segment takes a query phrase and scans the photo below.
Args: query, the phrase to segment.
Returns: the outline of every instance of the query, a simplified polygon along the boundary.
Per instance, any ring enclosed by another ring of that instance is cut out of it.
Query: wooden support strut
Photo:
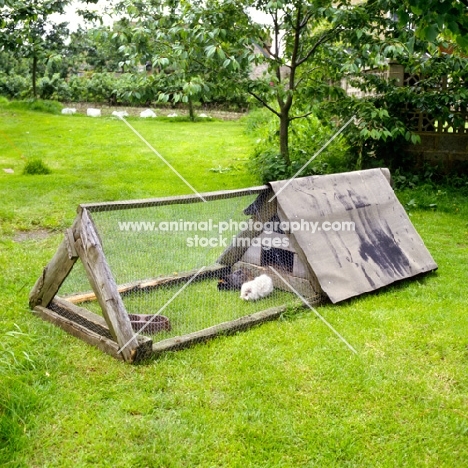
[[[72,236],[70,239],[70,232],[74,232],[80,223],[80,218],[78,215],[69,231],[68,229],[66,235],[50,262],[44,269],[41,275],[36,282],[29,296],[29,305],[32,310],[37,306],[47,307],[70,272],[78,258],[73,245]]]
[[[119,352],[119,347],[116,342],[68,318],[63,316],[52,310],[41,306],[36,306],[34,309],[34,313],[41,317],[42,319],[54,324],[74,336],[98,348],[102,351],[112,356],[117,359],[122,360],[123,356]]]
[[[86,209],[81,210],[81,221],[80,236],[75,243],[75,247],[81,260],[93,290],[100,305],[111,334],[122,349],[121,353],[124,360],[130,362],[134,362],[137,358],[139,343],[132,329],[130,321],[126,310],[117,288],[117,285],[109,267],[93,222]]]

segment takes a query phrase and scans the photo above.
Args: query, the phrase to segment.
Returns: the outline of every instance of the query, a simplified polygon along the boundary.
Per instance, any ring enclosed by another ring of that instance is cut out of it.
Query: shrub
[[[115,102],[115,85],[116,79],[113,73],[93,73],[91,78],[85,80],[86,86],[86,100],[92,102]]]
[[[157,99],[157,80],[153,76],[129,74],[123,74],[116,82],[114,92],[119,103],[133,105],[149,104]]]
[[[29,78],[19,75],[9,75],[4,73],[0,73],[0,95],[4,96],[10,99],[15,99],[22,98],[28,95],[31,86],[31,82]]]
[[[68,85],[66,81],[61,77],[59,73],[56,73],[51,76],[52,77],[46,76],[40,79],[38,83],[38,92],[42,99],[54,99],[64,101],[70,101],[70,93]]]
[[[249,114],[246,120],[247,133],[248,132],[258,137],[251,160],[251,168],[264,183],[274,180],[279,180],[291,177],[316,154],[334,133],[335,129],[330,126],[325,126],[314,116],[293,121],[290,127],[290,137],[289,146],[291,163],[288,167],[280,154],[278,132],[279,120],[268,111],[263,109],[258,109]],[[343,172],[355,169],[355,162],[344,138],[338,137],[315,159],[304,168],[300,175],[302,176]]]
[[[50,174],[51,170],[45,164],[41,159],[32,159],[27,162],[23,170],[23,174],[26,175],[41,175]]]

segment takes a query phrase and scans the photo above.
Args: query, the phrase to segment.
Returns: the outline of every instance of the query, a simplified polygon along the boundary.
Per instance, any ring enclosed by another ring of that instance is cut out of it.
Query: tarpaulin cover
[[[277,197],[278,215],[281,221],[289,223],[291,234],[317,277],[321,287],[333,303],[377,289],[403,279],[436,269],[436,264],[397,198],[382,168],[322,176],[314,176],[285,181],[272,182],[271,186]],[[304,228],[309,222],[309,229]]]

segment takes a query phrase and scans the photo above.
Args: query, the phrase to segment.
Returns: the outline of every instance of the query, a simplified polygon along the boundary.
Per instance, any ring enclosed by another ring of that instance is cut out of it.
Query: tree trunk
[[[195,116],[193,103],[192,98],[190,95],[188,98],[189,112],[190,120],[193,121],[195,120]]]
[[[37,98],[37,89],[36,85],[37,75],[37,63],[38,61],[37,56],[34,56],[33,58],[32,73],[32,79],[33,97],[36,98]]]
[[[289,117],[287,112],[283,111],[280,116],[280,132],[279,136],[280,140],[280,153],[288,167],[291,163],[289,153]]]

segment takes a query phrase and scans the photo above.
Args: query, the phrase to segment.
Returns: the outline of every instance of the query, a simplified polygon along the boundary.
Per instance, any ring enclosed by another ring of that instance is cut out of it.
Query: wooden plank
[[[79,304],[85,302],[92,301],[96,300],[96,294],[92,291],[86,291],[88,292],[79,293],[75,293],[68,295],[61,296],[61,298],[72,304]]]
[[[75,245],[75,241],[73,229],[70,228],[66,230],[65,235],[66,241],[67,243],[68,255],[70,259],[77,259],[78,257],[78,253],[76,252]]]
[[[70,318],[64,316],[51,309],[40,306],[35,306],[33,312],[44,320],[58,326],[68,333],[80,339],[119,360],[123,360],[122,353],[119,353],[119,346],[114,340],[95,331],[90,329],[82,323],[76,321]],[[133,362],[137,362],[148,358],[152,356],[152,341],[149,337],[138,335],[139,346],[136,353],[136,357]],[[86,309],[79,308],[81,313]],[[86,311],[90,314],[93,313]]]
[[[117,287],[118,292],[122,295],[136,292],[149,290],[158,288],[159,287],[172,285],[184,282],[189,279],[199,271],[199,269],[195,269],[191,271],[180,273],[176,276],[168,276],[157,278],[152,278],[119,285]],[[223,265],[215,265],[208,267],[198,274],[194,281],[198,281],[210,278],[216,275],[221,277],[227,274],[231,271],[230,267]],[[74,304],[95,300],[97,295],[92,291],[79,293],[68,295],[62,297],[67,301]]]
[[[66,318],[47,308],[40,306],[36,306],[32,311],[43,319],[58,326],[70,334],[98,348],[102,351],[112,356],[117,359],[122,360],[122,355],[118,352],[119,348],[118,344],[114,341],[99,334],[94,332],[74,321]]]
[[[109,339],[113,339],[108,326],[104,318],[82,307],[77,306],[74,304],[57,296],[56,295],[49,305],[49,309],[76,322],[80,323],[87,328],[103,336],[107,336]],[[62,310],[65,313],[61,313]]]
[[[65,237],[51,260],[44,269],[41,276],[39,277],[29,295],[29,305],[31,309],[39,305],[46,308],[55,295],[73,267],[78,257],[70,258],[69,254],[67,237]],[[79,217],[77,217],[71,229],[75,228],[79,222]]]
[[[276,319],[288,308],[284,305],[265,310],[260,312],[231,321],[221,323],[211,327],[182,336],[175,337],[160,341],[153,344],[153,354],[157,355],[167,351],[177,350],[185,348],[199,342],[211,339],[221,334],[225,334],[234,333],[238,331],[243,330],[258,324]]]
[[[80,236],[75,245],[88,277],[93,290],[100,305],[110,331],[112,335],[122,349],[123,359],[128,362],[133,362],[137,357],[137,349],[139,344],[133,331],[131,325],[128,315],[116,286],[115,280],[108,265],[100,242],[93,223],[86,210],[81,211],[81,223]]]
[[[178,196],[147,199],[119,201],[111,202],[80,204],[78,208],[78,212],[85,209],[92,213],[95,212],[127,209],[169,205],[176,204],[180,204],[199,203],[204,201],[197,194],[192,195],[184,195]],[[268,189],[268,186],[259,186],[242,189],[230,190],[202,193],[201,194],[206,201],[234,198],[251,194],[256,194]]]

